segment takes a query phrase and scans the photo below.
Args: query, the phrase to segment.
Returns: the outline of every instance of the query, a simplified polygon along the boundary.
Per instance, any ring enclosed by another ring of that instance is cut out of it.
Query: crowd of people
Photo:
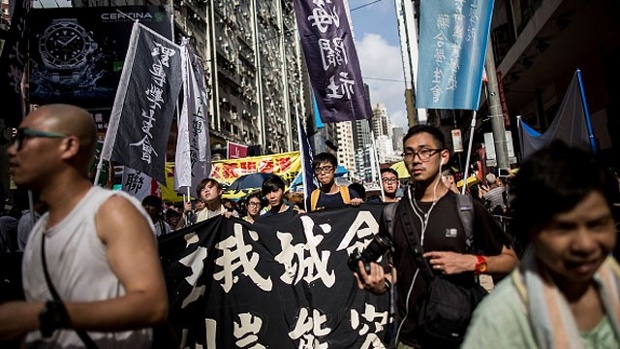
[[[298,213],[360,205],[368,201],[385,201],[378,235],[391,241],[386,261],[362,265],[353,273],[359,289],[379,295],[389,292],[395,296],[396,329],[387,340],[396,348],[620,348],[620,269],[612,253],[616,244],[616,203],[620,202],[618,181],[590,153],[555,142],[531,156],[510,180],[509,190],[501,177],[489,173],[477,195],[461,195],[455,183],[455,173],[448,166],[451,155],[441,130],[427,124],[411,127],[403,139],[403,159],[411,179],[404,186],[394,169],[381,169],[382,196],[367,199],[364,187],[339,185],[335,182],[336,157],[328,152],[315,155],[311,166],[320,186],[305,198],[287,195],[285,182],[277,174],[267,177],[260,188],[238,204],[222,199],[223,189],[217,179],[205,178],[196,189],[196,200],[178,204],[163,203],[160,197],[148,196],[140,202],[127,194],[94,186],[89,179],[89,166],[95,153],[96,131],[91,115],[79,107],[58,104],[41,107],[24,119],[8,149],[10,171],[17,187],[35,192],[33,213],[15,210],[0,220],[2,251],[23,251],[22,278],[25,299],[0,303],[0,342],[16,338],[28,348],[147,348],[154,344],[152,327],[165,321],[168,309],[164,278],[157,252],[157,237],[217,216],[237,217],[251,224],[284,213]],[[450,308],[448,312],[464,316],[465,322],[454,326],[431,301],[437,286],[446,283],[454,288],[444,288],[442,298],[451,300],[457,291],[469,294],[479,291],[483,275],[491,277],[493,282],[476,301],[467,299],[469,310]],[[503,231],[493,214],[512,214],[511,232]],[[513,247],[517,238],[525,248],[522,254]]]

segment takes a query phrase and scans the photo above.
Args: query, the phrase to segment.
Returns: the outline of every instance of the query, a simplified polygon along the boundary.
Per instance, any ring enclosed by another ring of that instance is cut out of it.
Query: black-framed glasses
[[[382,182],[385,183],[389,184],[393,183],[397,183],[398,181],[398,179],[396,178],[382,178]]]
[[[416,152],[417,151],[405,151],[405,152],[401,154],[405,162],[413,162],[413,161],[416,155],[421,160],[419,161],[425,162],[429,161],[431,157],[437,153],[438,153],[443,149],[436,149],[424,148],[420,150]]]
[[[262,202],[248,202],[248,207],[260,207],[261,203]]]
[[[18,151],[22,149],[23,142],[26,137],[31,137],[52,138],[64,138],[69,136],[62,133],[47,131],[42,131],[29,128],[18,128],[15,132],[14,137],[13,135],[12,143]]]
[[[328,173],[335,169],[334,168],[334,167],[330,165],[325,166],[319,167],[318,167],[314,169],[315,174],[326,173]]]

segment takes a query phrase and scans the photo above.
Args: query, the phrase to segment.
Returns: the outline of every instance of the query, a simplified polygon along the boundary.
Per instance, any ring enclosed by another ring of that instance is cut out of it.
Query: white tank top
[[[45,230],[49,219],[49,212],[39,219],[29,237],[23,258],[22,269],[22,278],[26,301],[45,301],[53,299],[45,280],[41,257],[41,245],[43,233],[45,237],[45,252],[48,270],[52,282],[62,300],[66,302],[84,302],[111,299],[125,295],[125,289],[111,269],[106,257],[106,247],[98,237],[95,224],[95,215],[102,204],[112,195],[120,195],[128,199],[144,216],[146,220],[150,219],[139,202],[134,198],[122,192],[108,190],[98,187],[92,187],[73,210],[60,222],[50,229]],[[98,344],[99,348],[150,348],[152,335],[151,328],[136,331],[114,332],[88,332],[89,336]],[[42,339],[39,330],[29,333],[26,340],[26,348],[63,348],[84,347],[74,330],[55,331],[51,339]]]

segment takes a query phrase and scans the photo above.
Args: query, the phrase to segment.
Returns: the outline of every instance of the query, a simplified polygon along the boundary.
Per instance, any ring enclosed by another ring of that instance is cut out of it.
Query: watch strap
[[[56,300],[51,301],[47,301],[44,306],[43,310],[39,313],[40,329],[41,334],[44,338],[48,338],[52,336],[53,332],[58,329],[65,328],[69,325],[70,320],[66,309],[62,301]]]
[[[486,259],[485,257],[480,255],[476,255],[477,260],[475,266],[475,274],[477,275],[485,273],[487,269],[487,264]]]

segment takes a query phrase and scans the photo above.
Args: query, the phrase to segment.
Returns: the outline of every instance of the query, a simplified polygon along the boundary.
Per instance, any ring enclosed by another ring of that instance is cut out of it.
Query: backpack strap
[[[463,226],[465,232],[467,249],[470,251],[473,249],[474,233],[473,235],[474,219],[474,204],[471,195],[456,194],[457,204],[457,210]]]
[[[420,247],[419,237],[420,233],[417,227],[413,222],[411,215],[407,213],[406,203],[410,200],[407,193],[401,201],[402,205],[398,205],[398,209],[396,210],[401,220],[403,230],[411,249],[415,262],[427,283],[428,284],[435,276],[430,266],[427,261],[423,256],[424,251],[421,245]]]
[[[350,195],[349,188],[345,186],[338,186],[339,190],[339,193],[341,196],[344,204],[350,204],[351,200]],[[320,189],[316,189],[312,191],[310,203],[311,203],[311,211],[315,211],[317,207],[321,191]]]
[[[384,226],[387,230],[388,235],[393,238],[393,232],[394,222],[396,217],[397,209],[399,204],[398,202],[394,202],[386,205],[383,210],[383,216],[382,214]]]
[[[320,189],[316,189],[312,191],[311,196],[311,211],[315,211],[317,206],[320,195]]]
[[[345,186],[339,186],[339,191],[342,198],[344,204],[350,204],[351,200],[350,195],[349,188]]]

